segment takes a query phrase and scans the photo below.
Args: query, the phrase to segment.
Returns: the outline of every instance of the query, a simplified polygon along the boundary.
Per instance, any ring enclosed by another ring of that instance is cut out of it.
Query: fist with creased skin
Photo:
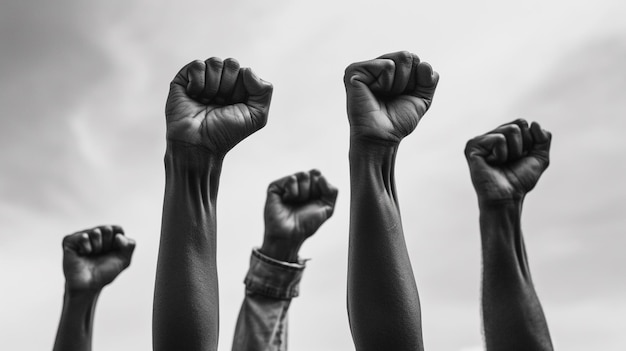
[[[66,289],[73,291],[98,291],[110,283],[124,270],[130,265],[136,241],[125,236],[122,227],[105,225],[84,230],[65,236],[62,243],[64,255],[63,260],[63,268],[66,281]]]
[[[271,84],[257,77],[250,68],[241,67],[235,59],[230,58],[223,60],[213,57],[203,61],[196,60],[183,67],[177,74],[171,83],[166,105],[167,141],[180,142],[202,147],[217,155],[223,155],[243,139],[265,126],[267,120],[273,88]]]
[[[397,144],[414,130],[419,122],[431,105],[434,93],[438,82],[439,76],[428,63],[420,61],[417,55],[403,51],[384,55],[372,60],[354,63],[347,67],[345,71],[344,80],[347,96],[347,108],[351,131],[351,137],[360,140]]]
[[[497,204],[503,201],[521,201],[535,186],[543,172],[547,169],[550,160],[549,154],[552,137],[551,133],[541,128],[538,123],[534,122],[529,126],[525,120],[519,119],[512,122],[504,124],[489,132],[469,140],[465,149],[465,155],[468,162],[472,181],[479,199],[479,204]]]
[[[264,240],[261,252],[277,260],[296,262],[298,251],[305,240],[313,235],[325,221],[331,217],[334,211],[338,190],[328,182],[324,176],[317,170],[313,169],[308,172],[301,172],[282,178],[271,183],[268,188],[264,214],[265,222],[265,229]]]

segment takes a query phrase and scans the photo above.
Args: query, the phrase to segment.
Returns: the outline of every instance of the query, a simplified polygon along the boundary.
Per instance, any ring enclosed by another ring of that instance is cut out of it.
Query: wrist
[[[180,170],[185,170],[189,172],[196,172],[200,175],[204,174],[208,172],[213,172],[221,170],[221,166],[225,155],[216,154],[204,147],[179,141],[168,140],[165,155],[165,162],[166,168],[170,167]]]
[[[351,164],[362,164],[367,167],[378,168],[386,164],[391,165],[390,161],[394,161],[399,145],[400,144],[370,139],[356,138],[352,137],[350,140],[349,159]]]
[[[487,211],[490,212],[500,212],[521,211],[522,206],[524,198],[523,197],[515,198],[500,198],[484,197],[479,195],[478,200],[479,208],[481,212]]]
[[[521,233],[521,225],[522,201],[504,201],[494,202],[492,201],[488,203],[479,204],[480,212],[480,219],[481,235],[483,239],[483,245],[492,244],[496,242],[504,243],[508,246],[515,245],[515,236]],[[494,241],[497,237],[498,239]]]
[[[352,194],[361,193],[366,189],[373,188],[378,195],[385,193],[393,195],[394,191],[394,170],[396,157],[398,148],[397,144],[369,142],[363,140],[351,139],[350,146],[349,160]]]
[[[350,153],[365,153],[377,155],[382,153],[383,154],[391,151],[394,152],[396,151],[401,141],[396,141],[373,137],[371,136],[361,135],[352,131],[351,130],[350,141]]]
[[[285,262],[296,263],[299,261],[298,256],[300,248],[303,243],[301,242],[296,242],[289,240],[274,240],[266,238],[258,252],[262,253],[262,254],[276,260]]]
[[[186,143],[174,141],[168,141],[164,159],[166,175],[166,194],[170,192],[174,193],[182,191],[190,195],[200,195],[204,198],[215,201],[219,184],[219,179],[221,172],[223,160],[223,155],[217,155],[202,147]]]
[[[79,288],[73,287],[66,283],[65,288],[65,298],[69,300],[86,300],[97,299],[103,288]]]

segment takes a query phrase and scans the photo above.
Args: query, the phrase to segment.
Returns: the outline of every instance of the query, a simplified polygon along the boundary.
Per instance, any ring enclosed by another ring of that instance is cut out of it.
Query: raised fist
[[[111,282],[125,269],[129,266],[135,246],[135,241],[126,237],[121,227],[117,226],[100,226],[81,231],[65,236],[62,244],[64,253],[63,266],[67,290],[98,291]]]
[[[298,251],[305,240],[314,234],[325,221],[332,216],[338,192],[337,188],[331,186],[318,170],[312,170],[308,172],[301,172],[282,178],[271,183],[268,188],[264,215],[265,221],[265,234],[263,246],[261,251],[279,260],[294,260],[297,256]]]
[[[549,154],[551,139],[551,133],[542,129],[538,123],[534,122],[529,126],[525,120],[520,119],[509,123],[505,124],[483,135],[471,139],[466,145],[465,153],[469,166],[473,185],[481,202],[494,203],[513,200],[515,201],[522,200],[527,193],[533,189],[542,174],[549,165]]]
[[[181,142],[203,147],[216,154],[223,155],[243,139],[261,128],[266,124],[273,88],[271,84],[262,80],[255,75],[250,68],[241,68],[237,60],[229,58],[223,61],[214,57],[204,61],[193,61],[181,69],[170,84],[170,90],[166,105],[167,136],[168,140]]]
[[[376,59],[352,64],[345,71],[344,79],[347,95],[347,107],[351,130],[351,136],[368,140],[398,143],[415,129],[418,123],[430,106],[438,82],[439,76],[428,63],[420,61],[417,55],[404,51],[384,55]]]

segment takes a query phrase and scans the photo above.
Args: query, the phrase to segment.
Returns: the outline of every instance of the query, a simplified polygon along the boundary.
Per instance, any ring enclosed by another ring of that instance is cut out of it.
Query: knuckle
[[[507,138],[505,134],[500,132],[495,133],[490,134],[496,141],[497,143],[501,143],[506,144]]]
[[[224,66],[230,69],[237,70],[240,68],[240,64],[239,64],[238,60],[237,60],[233,58],[228,58],[223,62]]]
[[[268,191],[273,190],[279,188],[281,188],[281,185],[288,179],[280,178],[282,179],[275,180],[270,183],[267,188]]]
[[[477,137],[476,137],[469,139],[466,143],[465,150],[468,150],[474,146],[478,141]]]
[[[470,158],[475,152],[481,143],[481,138],[478,136],[469,140],[466,144],[464,151],[466,158]]]
[[[513,134],[521,131],[520,127],[516,124],[512,123],[504,125],[498,131],[502,134]]]
[[[393,59],[379,59],[381,60],[377,60],[381,66],[383,70],[390,71],[395,71],[396,63]]]
[[[517,118],[513,123],[518,126],[525,127],[529,126],[528,125],[528,122],[523,118]]]
[[[344,71],[344,80],[349,79],[354,71],[356,70],[356,63],[351,63],[353,64],[348,65]]]
[[[220,58],[216,57],[209,57],[205,62],[206,65],[213,68],[220,68],[222,67],[224,63]]]
[[[413,60],[413,55],[411,52],[404,50],[397,52],[396,55],[399,61],[404,62],[412,62]]]
[[[199,72],[204,70],[205,64],[203,61],[197,60],[193,60],[189,65],[188,70],[190,74],[196,74]]]

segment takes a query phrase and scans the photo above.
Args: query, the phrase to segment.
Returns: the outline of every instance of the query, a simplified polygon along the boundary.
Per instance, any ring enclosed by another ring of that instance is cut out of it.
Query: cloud
[[[79,172],[89,167],[82,162],[75,141],[71,138],[70,115],[80,104],[81,97],[89,93],[102,77],[107,74],[107,65],[93,37],[98,34],[89,27],[89,11],[80,2],[50,3],[10,2],[3,5],[2,36],[3,55],[0,61],[0,73],[3,77],[3,83],[0,87],[0,114],[2,121],[0,144],[0,163],[4,164],[0,177],[2,200],[14,206],[37,209],[41,212],[52,212],[61,213],[73,210],[67,204],[75,197],[80,197],[80,192],[75,192],[73,184],[80,181],[86,172]]]
[[[403,2],[386,2],[384,7],[360,3],[295,3],[224,2],[212,5],[204,1],[158,2],[142,0],[105,2],[63,1],[53,3],[14,1],[1,4],[0,111],[3,126],[0,130],[0,221],[5,226],[1,236],[5,266],[24,265],[10,275],[8,286],[18,286],[23,277],[45,275],[49,285],[58,284],[56,293],[40,294],[35,305],[0,306],[11,316],[20,316],[19,330],[30,330],[32,319],[44,315],[34,349],[51,344],[61,302],[60,254],[57,243],[63,232],[110,220],[119,221],[140,244],[132,267],[99,302],[96,347],[117,345],[121,331],[115,327],[121,315],[130,328],[123,335],[129,345],[150,347],[149,323],[163,180],[164,123],[163,106],[170,78],[188,60],[210,56],[234,57],[276,85],[269,125],[230,153],[223,171],[219,207],[221,281],[224,328],[220,349],[227,349],[241,296],[249,248],[261,241],[263,191],[268,182],[289,172],[318,166],[341,191],[336,214],[302,253],[313,257],[301,296],[291,309],[293,349],[340,349],[351,348],[345,308],[345,275],[348,225],[347,126],[342,76],[346,64],[372,57],[389,50],[414,49],[443,73],[434,107],[415,134],[404,142],[398,160],[398,180],[407,236],[423,302],[425,337],[438,349],[455,349],[479,343],[478,311],[479,245],[475,203],[461,151],[466,139],[510,115],[540,120],[555,133],[553,164],[527,202],[524,222],[533,274],[551,321],[563,321],[562,312],[583,296],[601,303],[575,310],[585,314],[597,306],[599,320],[611,310],[600,298],[623,296],[619,256],[624,190],[617,185],[624,176],[620,160],[624,159],[623,85],[624,37],[590,36],[608,25],[597,22],[600,15],[620,5],[616,0],[570,7],[563,13],[563,3],[527,2],[511,7],[487,0],[473,5],[455,4],[455,12],[435,2],[406,7]],[[569,336],[584,324],[565,326],[556,336],[566,347]],[[10,350],[25,340],[21,334],[6,342]],[[316,327],[330,337],[322,341],[309,331]],[[20,300],[20,291],[10,291],[8,301]]]

